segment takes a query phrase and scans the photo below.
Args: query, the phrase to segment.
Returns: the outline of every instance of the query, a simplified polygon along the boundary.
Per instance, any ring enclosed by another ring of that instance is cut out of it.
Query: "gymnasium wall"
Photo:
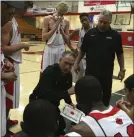
[[[118,7],[117,4],[118,3],[114,2],[118,0],[113,1],[115,0],[110,1],[110,0],[105,1],[107,0],[101,0],[100,4],[98,5],[96,5],[97,2],[93,0],[89,2],[87,1],[88,2],[80,1],[78,3],[78,12],[80,13],[84,11],[85,12],[98,12],[102,10],[102,9],[106,9],[112,11],[110,12],[125,11],[131,11],[131,9],[130,2],[126,0],[126,1],[121,2],[121,0],[119,0]]]
[[[130,17],[130,14],[128,13],[124,13],[126,14],[113,14],[112,21],[112,25],[111,23],[112,28],[119,29],[123,29],[121,30],[126,32],[128,29],[134,29],[134,25],[133,27],[134,21],[134,14],[131,14],[131,20]],[[81,26],[81,24],[79,19],[79,15],[68,15],[64,17],[69,20],[70,24],[70,30],[74,30],[74,29],[82,27]],[[126,25],[118,24],[114,24],[116,23],[115,19],[116,21],[116,15],[120,15],[119,16],[123,15],[125,17],[123,17],[126,22]],[[36,17],[36,27],[40,29],[41,29],[41,25],[43,21],[43,18],[45,17],[40,16],[38,17]],[[129,18],[130,20],[129,22]]]
[[[134,24],[133,26],[134,22],[134,14],[131,14],[131,18],[130,20],[130,16],[129,18],[130,14],[124,14],[125,16],[125,20],[129,20],[125,23],[128,25],[120,25],[122,24],[115,25],[116,21],[116,15],[118,14],[113,14],[111,27],[117,30],[121,30],[119,31],[122,37],[122,41],[123,45],[128,46],[134,46]],[[66,16],[66,17],[70,22],[70,32],[73,32],[71,31],[77,28],[80,28],[81,26],[81,24],[79,20],[79,16],[78,15],[76,16]],[[77,41],[78,39],[78,37],[75,37],[74,40]]]
[[[35,9],[46,8],[51,7],[56,8],[56,6],[62,1],[55,0],[51,0],[53,1],[34,1],[33,9],[34,8]],[[72,0],[74,1],[64,1],[68,4],[69,8],[69,12],[78,12],[78,1]]]
[[[122,41],[123,45],[128,46],[134,46],[134,35],[133,30],[134,32],[134,25],[133,27],[134,21],[134,14],[131,14],[131,19],[128,25],[120,25],[122,24],[115,25],[116,16],[117,14],[114,14],[113,14],[111,27],[118,30],[121,30],[119,31],[122,36]],[[73,30],[81,27],[81,24],[79,19],[79,15],[70,15],[68,16],[68,15],[64,17],[69,20],[70,24],[70,32],[74,31]],[[41,17],[36,17],[36,27],[40,29],[41,29],[41,25],[44,17],[43,17],[39,16]],[[129,20],[129,18],[130,14],[123,14],[123,15],[125,19],[125,20]],[[73,39],[75,41],[77,41],[78,40],[78,36]],[[120,15],[122,14],[118,14],[119,15]],[[132,30],[130,31],[127,30]],[[126,23],[128,23],[127,21]]]

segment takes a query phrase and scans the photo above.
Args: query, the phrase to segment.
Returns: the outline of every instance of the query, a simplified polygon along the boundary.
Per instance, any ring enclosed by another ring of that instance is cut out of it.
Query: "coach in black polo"
[[[77,73],[79,69],[79,64],[81,60],[84,56],[86,53],[86,70],[85,74],[87,75],[91,75],[95,77],[100,81],[103,91],[103,102],[105,106],[108,106],[110,101],[111,94],[112,88],[112,80],[114,65],[115,53],[117,56],[117,57],[120,69],[119,71],[118,78],[122,81],[125,75],[124,60],[124,56],[123,52],[121,36],[117,31],[113,30],[110,26],[112,19],[112,14],[110,11],[106,10],[105,10],[101,12],[99,16],[98,23],[97,27],[95,28],[90,29],[85,35],[81,48],[81,49],[75,63],[74,68]]]

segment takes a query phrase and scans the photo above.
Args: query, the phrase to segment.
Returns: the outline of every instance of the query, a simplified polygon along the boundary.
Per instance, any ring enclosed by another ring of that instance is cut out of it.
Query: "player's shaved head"
[[[56,108],[49,102],[41,99],[37,100],[36,100],[29,103],[26,107],[23,114],[23,118],[22,129],[25,133],[32,137],[42,137],[46,135],[51,135],[51,134],[56,132],[58,124],[58,116]]]
[[[76,82],[75,89],[76,98],[78,105],[78,106],[82,107],[79,109],[84,109],[81,111],[85,111],[83,112],[88,113],[94,104],[95,105],[97,103],[102,101],[102,94],[103,96],[102,88],[100,83],[95,77],[91,76],[85,76],[81,78]]]

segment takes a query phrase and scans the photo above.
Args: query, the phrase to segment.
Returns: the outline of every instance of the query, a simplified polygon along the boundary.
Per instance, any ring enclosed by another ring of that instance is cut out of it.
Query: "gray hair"
[[[103,15],[109,18],[109,21],[111,24],[112,20],[112,12],[111,12],[108,10],[104,10],[99,14],[102,15]]]

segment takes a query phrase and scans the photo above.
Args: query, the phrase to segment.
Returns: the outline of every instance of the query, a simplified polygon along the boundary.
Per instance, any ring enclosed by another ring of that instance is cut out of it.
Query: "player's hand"
[[[23,45],[24,50],[27,51],[30,49],[30,45],[25,43]]]
[[[58,20],[59,18],[62,22],[64,20],[64,16],[58,16]]]
[[[132,107],[130,103],[126,101],[120,100],[116,102],[116,106],[121,109],[126,108],[131,108]]]
[[[118,79],[121,80],[121,83],[124,78],[125,76],[125,71],[120,71],[118,75]]]
[[[70,105],[71,105],[74,110],[76,108],[76,104],[75,106],[72,102]]]
[[[64,18],[65,17],[58,17],[57,21],[56,22],[56,27],[60,26],[58,25],[61,24]]]
[[[14,71],[14,67],[12,63],[8,60],[5,60],[5,68],[4,72],[10,72]]]
[[[124,111],[128,114],[130,111],[130,106],[129,109],[127,105],[130,105],[125,103],[127,102],[122,102],[122,101],[118,103],[118,108],[119,108]]]
[[[71,95],[75,94],[75,92],[74,87],[70,87],[72,88],[68,89],[68,94]]]
[[[64,34],[64,30],[62,24],[60,27],[60,33],[63,34]]]
[[[7,73],[3,73],[4,81],[7,82],[12,82],[17,80],[17,77],[15,73],[13,72],[9,72]]]
[[[80,68],[79,64],[75,63],[73,68],[76,74],[78,74],[80,70]]]

